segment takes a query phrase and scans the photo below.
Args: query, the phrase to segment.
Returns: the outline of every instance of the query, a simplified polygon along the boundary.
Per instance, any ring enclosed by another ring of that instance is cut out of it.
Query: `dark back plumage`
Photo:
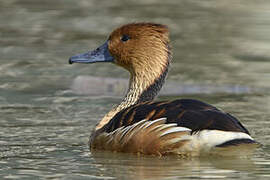
[[[151,121],[160,118],[167,118],[166,123],[177,123],[178,126],[190,128],[192,131],[192,133],[203,130],[217,130],[239,132],[243,132],[249,134],[248,130],[234,117],[228,113],[221,111],[215,107],[206,103],[197,100],[187,99],[182,99],[178,100],[171,101],[151,102],[146,102],[134,105],[121,111],[114,116],[110,121],[104,128],[105,132],[110,132],[114,130],[123,126],[128,126],[133,124],[143,119]]]

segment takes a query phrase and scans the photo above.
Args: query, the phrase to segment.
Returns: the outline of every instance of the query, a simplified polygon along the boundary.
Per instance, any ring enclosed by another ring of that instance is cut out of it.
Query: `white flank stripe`
[[[152,121],[146,121],[149,123],[143,128],[148,128],[149,127],[153,124],[159,121],[163,121],[164,124],[166,120],[166,118],[160,118]]]
[[[161,134],[160,136],[162,136],[172,133],[176,132],[191,131],[191,129],[183,127],[174,127],[170,128]]]
[[[170,128],[175,127],[178,125],[174,123],[170,123],[172,124],[162,124],[158,126],[156,126],[158,127],[153,129],[156,131],[161,131],[165,129],[166,128]]]

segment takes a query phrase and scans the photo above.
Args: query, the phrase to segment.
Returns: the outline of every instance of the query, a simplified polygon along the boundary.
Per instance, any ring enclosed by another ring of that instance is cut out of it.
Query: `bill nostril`
[[[73,62],[71,58],[69,58],[69,64],[73,64]]]

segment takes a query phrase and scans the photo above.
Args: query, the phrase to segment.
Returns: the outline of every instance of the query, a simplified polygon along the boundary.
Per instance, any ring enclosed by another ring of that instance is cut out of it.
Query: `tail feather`
[[[215,146],[218,147],[226,147],[233,146],[237,146],[245,144],[258,144],[259,146],[259,143],[258,143],[252,139],[233,139],[235,140],[231,140],[221,144]]]

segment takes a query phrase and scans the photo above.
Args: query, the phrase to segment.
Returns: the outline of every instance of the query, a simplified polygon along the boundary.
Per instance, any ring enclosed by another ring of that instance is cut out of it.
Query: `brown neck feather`
[[[167,66],[157,79],[147,88],[140,94],[139,98],[136,103],[137,105],[137,103],[141,103],[147,101],[152,101],[156,96],[161,89],[165,81],[166,75],[167,77],[168,69],[169,66]]]

